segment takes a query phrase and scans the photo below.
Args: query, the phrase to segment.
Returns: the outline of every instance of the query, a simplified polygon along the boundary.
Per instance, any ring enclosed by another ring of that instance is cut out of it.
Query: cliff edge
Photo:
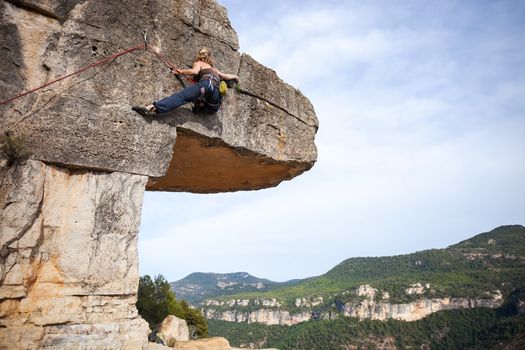
[[[103,171],[116,171],[149,176],[148,190],[204,192],[215,192],[257,189],[274,186],[307,170],[314,164],[317,154],[313,141],[318,125],[313,106],[300,92],[282,81],[273,71],[259,64],[248,55],[239,53],[237,35],[230,25],[225,9],[212,0],[96,1],[81,0],[11,1],[0,3],[1,27],[0,99],[4,100],[26,89],[37,87],[110,55],[142,43],[142,29],[147,32],[150,47],[166,56],[180,67],[191,66],[196,51],[203,46],[211,48],[220,70],[240,75],[240,90],[230,89],[220,112],[212,115],[196,115],[185,107],[157,121],[147,122],[130,110],[131,105],[144,104],[165,97],[182,87],[161,61],[145,50],[137,50],[53,85],[36,94],[29,95],[0,107],[2,131],[15,129],[17,134],[25,138],[35,159],[64,166]]]
[[[25,163],[13,166],[0,163],[0,349],[93,349],[118,348],[139,349],[147,346],[147,324],[140,318],[135,307],[138,278],[137,238],[144,190],[203,193],[263,189],[292,178],[311,168],[318,157],[314,141],[318,123],[312,104],[298,90],[283,82],[276,74],[247,55],[238,52],[238,40],[224,9],[213,0],[10,0],[0,2],[0,101],[45,84],[116,53],[141,44],[143,30],[148,32],[148,45],[181,67],[191,66],[196,49],[205,46],[212,50],[218,69],[240,75],[240,89],[229,89],[220,112],[210,115],[193,114],[189,108],[182,108],[157,120],[147,121],[130,110],[131,105],[145,104],[168,95],[182,87],[164,65],[146,50],[136,50],[16,100],[0,106],[0,134],[8,132],[23,141],[31,156]]]

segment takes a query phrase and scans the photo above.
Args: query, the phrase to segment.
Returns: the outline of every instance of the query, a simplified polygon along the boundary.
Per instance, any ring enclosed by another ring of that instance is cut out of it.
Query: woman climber
[[[154,117],[160,114],[166,113],[183,105],[198,100],[202,98],[204,103],[204,109],[208,112],[212,113],[216,112],[220,109],[221,101],[221,95],[219,91],[219,84],[221,80],[232,80],[239,81],[238,75],[223,73],[213,67],[213,63],[210,51],[206,48],[202,48],[197,54],[195,60],[191,69],[175,69],[174,73],[194,76],[197,83],[187,87],[180,91],[170,96],[155,102],[147,106],[135,106],[131,109],[147,118]]]

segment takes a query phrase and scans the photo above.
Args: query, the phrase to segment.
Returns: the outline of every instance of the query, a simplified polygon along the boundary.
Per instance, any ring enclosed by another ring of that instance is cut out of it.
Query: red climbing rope
[[[172,63],[161,54],[158,52],[154,50],[149,46],[145,46],[147,50],[152,53],[169,68],[173,71],[177,69]],[[185,84],[181,79],[179,74],[174,73],[183,86],[185,86]],[[185,76],[186,80],[192,84],[196,82],[194,80],[190,78]]]
[[[108,62],[117,58],[121,56],[129,53],[139,49],[145,48],[152,53],[167,66],[172,70],[174,70],[177,68],[172,64],[163,56],[144,43],[144,44],[139,45],[125,50],[107,57],[99,61],[93,63],[78,70],[66,75],[56,79],[43,85],[10,98],[6,100],[0,102],[0,106],[8,103],[19,98],[27,95],[42,89],[72,76],[80,73],[92,68]],[[180,76],[176,74],[176,77],[180,80],[184,87],[185,85]],[[187,78],[188,82],[193,82],[191,79]]]
[[[176,68],[169,60],[159,53],[151,48],[152,47],[147,46],[146,48],[148,51],[152,53],[160,60],[169,68],[173,70],[177,69]]]
[[[14,100],[32,93],[65,79],[89,69],[105,63],[126,54],[131,52],[145,47],[145,44],[141,44],[141,45],[131,48],[107,57],[101,60],[84,67],[76,71],[56,79],[43,85],[10,98],[6,100],[0,102],[0,106],[6,104]]]

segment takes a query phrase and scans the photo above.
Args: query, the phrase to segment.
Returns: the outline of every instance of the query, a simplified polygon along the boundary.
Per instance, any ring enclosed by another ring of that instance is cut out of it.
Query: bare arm
[[[234,81],[239,82],[239,78],[238,76],[233,74],[223,73],[216,69],[215,69],[219,75],[222,81],[223,80],[236,80]]]
[[[199,74],[199,73],[203,66],[203,63],[199,61],[195,61],[191,69],[176,69],[175,71],[177,74],[190,75],[194,76]],[[218,73],[221,80],[234,80],[239,83],[239,78],[238,76],[233,74],[223,73],[218,70],[214,68],[214,70]]]
[[[200,70],[201,70],[202,64],[200,61],[197,61],[193,63],[193,67],[190,69],[175,69],[175,72],[178,74],[189,75],[195,75],[199,74]]]

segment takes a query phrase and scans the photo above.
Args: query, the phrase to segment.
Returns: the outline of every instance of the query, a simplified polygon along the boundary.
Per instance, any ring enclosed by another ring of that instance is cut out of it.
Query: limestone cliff
[[[280,80],[272,70],[264,67],[247,55],[239,53],[237,35],[231,26],[225,9],[212,0],[0,0],[0,101],[58,78],[110,55],[141,43],[143,29],[149,33],[149,45],[182,67],[191,65],[196,50],[204,45],[212,49],[219,69],[237,74],[241,77],[240,91],[230,89],[220,112],[213,115],[195,115],[186,107],[158,120],[146,121],[129,110],[132,104],[144,104],[167,95],[181,87],[165,67],[145,50],[138,50],[0,107],[0,133],[7,131],[23,139],[32,156],[26,164],[9,167],[0,162],[0,348],[13,349],[86,349],[121,348],[138,349],[146,346],[147,324],[138,316],[134,305],[138,280],[137,237],[144,190],[185,191],[202,193],[259,189],[274,186],[311,168],[317,157],[314,139],[318,124],[312,104],[298,91]]]
[[[248,311],[233,308],[229,310],[217,310],[212,307],[206,308],[202,308],[206,318],[226,321],[230,322],[259,323],[270,325],[291,325],[315,319],[329,320],[342,316],[354,317],[362,320],[367,319],[380,320],[395,319],[407,321],[414,321],[419,320],[435,312],[442,310],[452,310],[479,307],[496,308],[502,305],[502,300],[484,299],[446,298],[439,299],[421,299],[414,302],[403,304],[397,304],[381,302],[365,301],[358,303],[349,303],[345,304],[338,310],[324,312],[316,311],[315,309],[290,311],[277,308],[260,308],[256,310]]]
[[[362,320],[366,319],[381,320],[394,319],[408,321],[414,321],[419,320],[437,311],[444,310],[464,309],[477,307],[494,308],[500,307],[504,302],[501,294],[498,290],[486,298],[421,298],[412,302],[404,303],[388,303],[388,293],[382,292],[368,285],[362,285],[354,291],[349,291],[362,299],[356,302],[350,302],[339,304],[329,300],[325,302],[322,297],[296,299],[293,306],[284,307],[285,302],[274,299],[234,299],[223,301],[211,299],[206,300],[201,304],[201,308],[206,318],[234,322],[252,323],[256,322],[271,325],[291,325],[315,319],[330,320],[341,316],[354,317]],[[413,290],[422,284],[418,283],[406,291],[407,295],[413,294]],[[376,295],[381,295],[383,299],[377,300]]]
[[[0,349],[31,348],[82,348],[87,344],[95,344],[101,348],[120,343],[123,348],[140,348],[146,340],[149,325],[138,316],[135,306],[138,280],[137,239],[141,205],[146,176],[118,173],[98,173],[81,170],[70,170],[30,160],[25,166],[2,169],[0,179],[1,260],[0,313]]]

